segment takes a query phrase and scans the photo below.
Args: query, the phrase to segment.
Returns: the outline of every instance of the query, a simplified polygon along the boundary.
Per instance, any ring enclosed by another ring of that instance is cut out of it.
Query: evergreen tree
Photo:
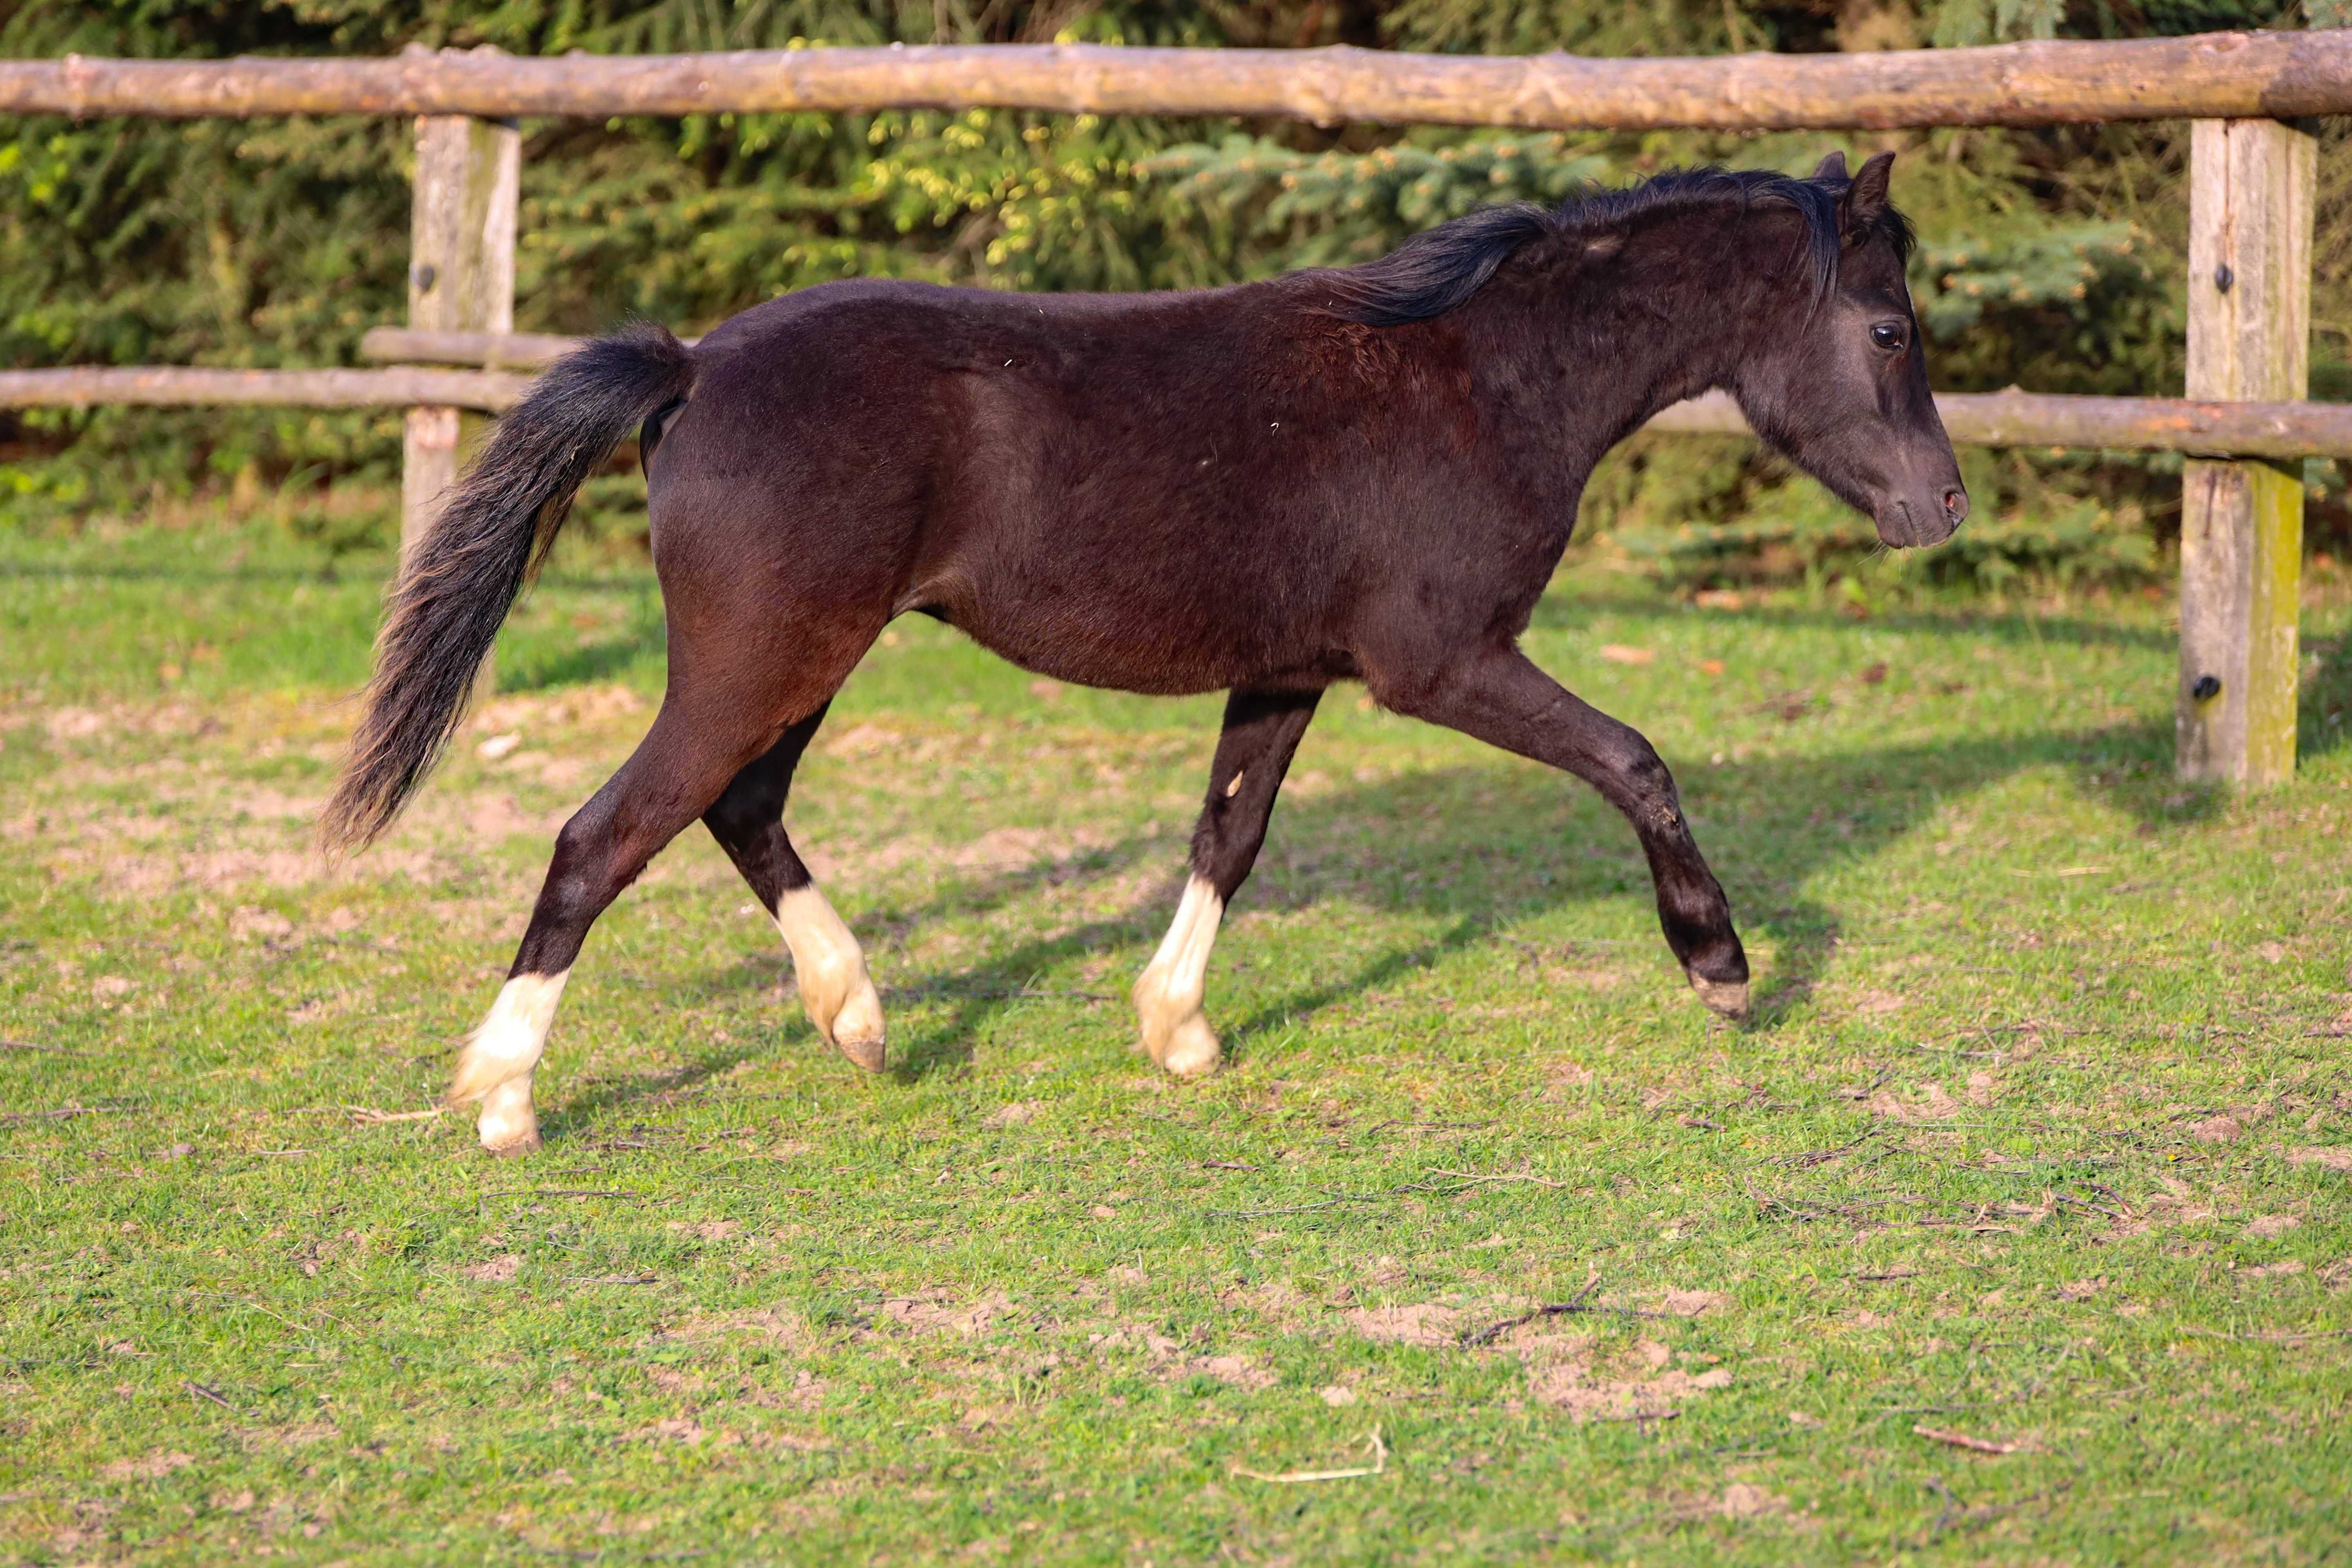
[[[2180,389],[2186,126],[2169,124],[1870,135],[1563,134],[1167,121],[977,110],[527,123],[517,318],[523,330],[593,331],[635,311],[694,331],[778,292],[845,276],[898,276],[1023,289],[1196,287],[1376,255],[1415,230],[1496,199],[1563,200],[1580,188],[1700,161],[1808,170],[1830,146],[1900,148],[1897,195],[1923,231],[1914,283],[1942,387],[2166,395]],[[410,43],[552,54],[921,42],[1082,41],[1641,55],[1933,47],[2032,37],[2107,37],[2297,24],[2292,0],[1662,0],[1634,7],[1568,0],[154,0],[100,9],[71,0],[0,0],[0,55],[385,54]],[[409,154],[406,122],[361,120],[166,122],[0,119],[0,351],[10,363],[354,363],[361,332],[403,317]],[[396,414],[203,409],[26,413],[0,422],[0,489],[16,512],[124,507],[153,494],[391,478],[398,458]],[[1597,479],[1584,524],[1702,574],[1752,570],[1770,553],[1744,534],[1782,536],[1813,567],[1858,542],[1833,510],[1745,443],[1640,440]],[[1971,453],[1979,518],[2077,521],[2099,539],[2001,544],[1999,526],[1970,525],[1986,548],[1948,559],[1980,574],[2080,556],[2098,570],[2131,570],[2177,503],[2171,461]],[[2352,395],[2351,345],[2331,323],[2352,319],[2352,190],[2336,125],[2324,152],[2315,395]],[[2339,497],[2332,465],[2312,465],[2315,485]]]

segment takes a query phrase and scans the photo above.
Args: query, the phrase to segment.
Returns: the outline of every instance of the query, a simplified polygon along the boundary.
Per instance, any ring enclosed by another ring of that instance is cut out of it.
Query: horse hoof
[[[1214,1070],[1221,1059],[1221,1044],[1201,1014],[1195,1013],[1177,1025],[1156,1058],[1165,1070],[1181,1077],[1197,1076]]]
[[[868,1072],[878,1073],[884,1070],[886,1058],[884,1035],[877,1032],[869,1035],[856,1036],[847,1034],[838,1035],[833,1042],[840,1053],[853,1064]]]
[[[542,1148],[542,1141],[538,1132],[534,1131],[525,1137],[507,1142],[494,1144],[485,1142],[482,1145],[484,1152],[495,1158],[507,1159],[538,1152]]]
[[[1704,1004],[1714,1012],[1727,1018],[1744,1021],[1750,1014],[1750,987],[1748,982],[1715,982],[1694,973],[1688,975],[1691,985]]]

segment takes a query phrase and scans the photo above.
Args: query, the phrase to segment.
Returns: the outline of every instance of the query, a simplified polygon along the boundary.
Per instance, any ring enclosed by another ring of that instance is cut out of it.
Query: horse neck
[[[1530,372],[1549,368],[1556,405],[1541,412],[1569,434],[1570,452],[1587,467],[1659,411],[1675,402],[1731,383],[1740,364],[1783,322],[1785,298],[1795,282],[1775,241],[1747,224],[1735,243],[1717,222],[1676,221],[1636,226],[1612,255],[1591,255],[1594,236],[1570,236],[1553,243],[1560,251],[1519,272],[1512,284],[1491,291],[1495,331],[1488,338],[1507,354],[1526,359]]]

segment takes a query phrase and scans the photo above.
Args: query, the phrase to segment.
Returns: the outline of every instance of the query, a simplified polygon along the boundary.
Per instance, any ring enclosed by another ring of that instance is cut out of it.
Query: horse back
[[[721,511],[734,549],[791,557],[795,580],[815,570],[845,590],[939,616],[1023,667],[1077,682],[1166,694],[1265,683],[1318,684],[1351,672],[1350,635],[1369,599],[1397,589],[1397,574],[1459,552],[1463,514],[1480,489],[1478,401],[1456,332],[1444,321],[1402,330],[1367,328],[1318,310],[1303,278],[1225,289],[1171,294],[1028,296],[880,280],[823,286],[746,311],[704,339],[695,405],[665,438],[655,501],[657,558],[667,513],[703,536]]]

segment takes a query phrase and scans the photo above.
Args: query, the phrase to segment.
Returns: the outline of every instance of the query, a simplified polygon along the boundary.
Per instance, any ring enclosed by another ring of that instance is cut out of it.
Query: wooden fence
[[[0,62],[0,113],[190,118],[344,113],[418,117],[407,328],[369,333],[369,357],[409,362],[380,372],[94,367],[0,373],[0,406],[255,403],[404,406],[404,538],[424,526],[456,471],[459,408],[502,409],[564,341],[511,332],[520,138],[512,118],[994,107],[1078,112],[1578,129],[1876,129],[2189,118],[2193,125],[2187,399],[2110,399],[2012,393],[1939,397],[1948,429],[1958,442],[2185,451],[2177,762],[2184,777],[2254,784],[2288,776],[2294,762],[2303,457],[2352,455],[2352,406],[2306,403],[2315,140],[2298,118],[2352,112],[2352,31],[2234,33],[2121,42],[2057,42],[1878,54],[1628,60],[1408,55],[1352,49],[1213,50],[1037,46],[817,48],[682,56],[513,58],[497,51],[410,51],[383,59],[63,60]],[[1717,395],[1664,411],[1655,429],[1744,433],[1738,409]]]

